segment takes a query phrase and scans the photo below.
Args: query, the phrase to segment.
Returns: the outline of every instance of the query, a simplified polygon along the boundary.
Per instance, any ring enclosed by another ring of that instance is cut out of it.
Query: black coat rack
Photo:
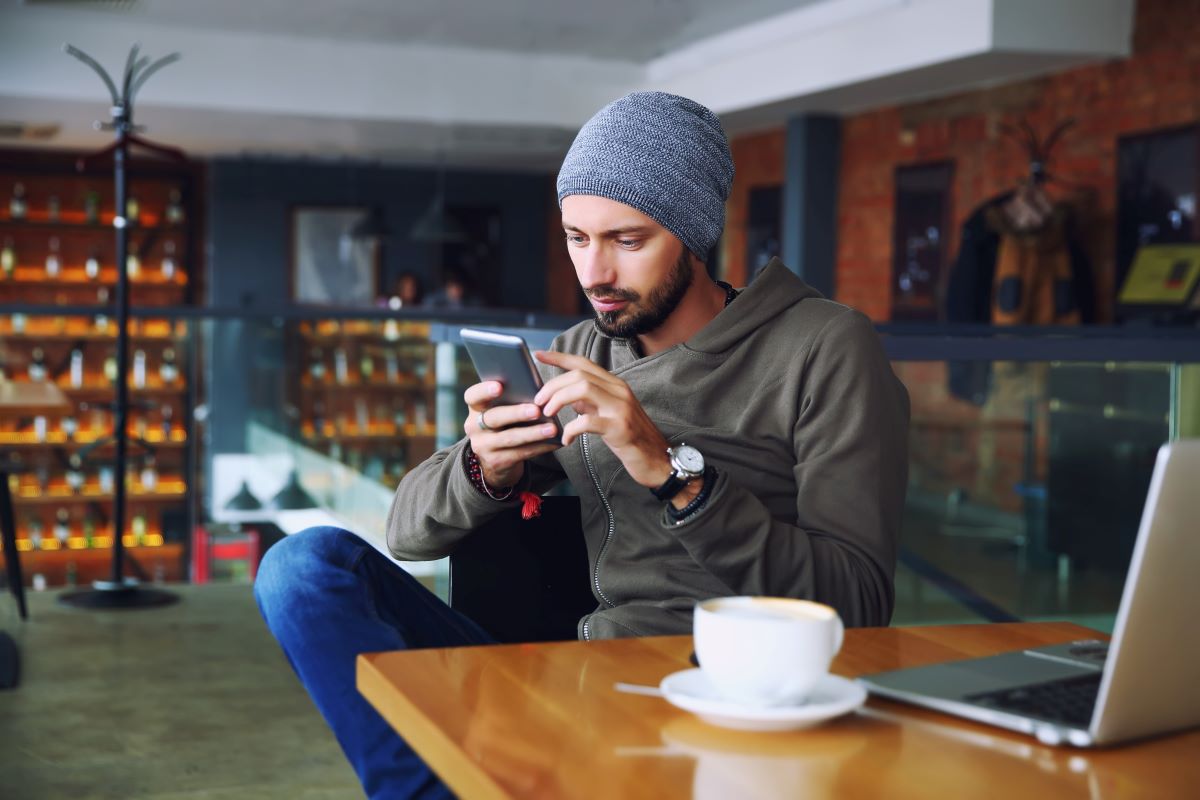
[[[62,594],[59,601],[75,607],[112,609],[139,608],[167,605],[179,600],[175,593],[142,587],[137,580],[124,576],[125,555],[123,542],[126,514],[127,427],[129,404],[128,381],[129,372],[128,357],[129,285],[127,270],[129,221],[126,217],[127,189],[126,171],[130,150],[135,147],[174,161],[186,161],[186,156],[178,149],[157,144],[141,137],[133,120],[134,99],[149,77],[181,56],[176,52],[151,63],[149,56],[139,56],[139,45],[133,45],[127,59],[120,90],[97,60],[68,43],[63,50],[93,69],[104,83],[111,97],[111,121],[93,123],[97,129],[114,131],[116,141],[98,152],[78,159],[76,167],[81,170],[102,159],[112,158],[115,190],[115,214],[113,222],[116,238],[117,282],[116,286],[117,358],[116,392],[114,408],[115,475],[113,516],[113,545],[110,578],[93,582],[93,588]]]

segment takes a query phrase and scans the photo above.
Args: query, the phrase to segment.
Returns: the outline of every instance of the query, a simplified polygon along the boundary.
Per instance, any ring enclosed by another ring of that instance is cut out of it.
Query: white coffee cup
[[[803,702],[819,680],[828,673],[831,662],[842,646],[844,625],[834,608],[819,603],[796,599],[745,596],[710,599],[697,604],[694,614],[694,643],[701,670],[718,693],[729,700],[755,706],[778,706]]]

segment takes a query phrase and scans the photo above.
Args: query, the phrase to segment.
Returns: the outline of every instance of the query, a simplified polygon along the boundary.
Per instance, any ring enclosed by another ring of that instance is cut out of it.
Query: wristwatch
[[[660,501],[668,501],[676,495],[692,480],[702,477],[705,471],[705,463],[703,455],[696,449],[681,442],[679,446],[668,448],[667,453],[671,463],[672,472],[665,482],[657,488],[649,490]]]

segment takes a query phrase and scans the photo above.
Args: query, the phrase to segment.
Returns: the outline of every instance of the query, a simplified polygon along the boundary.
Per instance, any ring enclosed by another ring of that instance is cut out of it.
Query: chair
[[[597,604],[591,592],[588,561],[581,523],[579,498],[575,497],[544,497],[540,517],[523,521],[519,508],[504,512],[465,538],[450,556],[449,583],[450,605],[476,622],[497,640],[504,643],[573,640],[577,638],[577,623],[583,616],[595,610]]]

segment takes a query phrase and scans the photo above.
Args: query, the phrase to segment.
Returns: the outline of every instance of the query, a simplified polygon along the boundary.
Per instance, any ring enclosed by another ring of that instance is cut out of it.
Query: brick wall
[[[1116,155],[1119,136],[1200,123],[1200,0],[1138,0],[1133,56],[1129,58],[993,88],[849,116],[844,120],[837,229],[836,298],[883,322],[890,318],[894,187],[894,172],[900,166],[943,161],[955,163],[948,260],[958,251],[960,225],[984,200],[1013,187],[1027,172],[1027,155],[1002,130],[1025,119],[1043,135],[1070,116],[1078,121],[1055,150],[1051,169],[1074,186],[1052,192],[1080,211],[1084,243],[1093,263],[1100,321],[1111,319],[1115,265]],[[994,392],[982,409],[948,395],[943,363],[907,363],[894,365],[912,398],[912,485],[935,493],[964,488],[973,500],[1015,513],[1022,507],[1013,485],[1026,478],[1044,479],[1047,427],[1044,366],[996,365]],[[724,242],[725,273],[736,286],[744,282],[746,209],[751,188],[783,182],[785,133],[782,127],[731,141],[737,170]],[[1034,475],[1024,476],[1024,452],[1030,443],[1035,450]],[[1031,430],[1026,423],[1025,401],[1033,398],[1037,414]]]
[[[1077,186],[1054,192],[1081,209],[1086,243],[1096,275],[1100,319],[1110,319],[1114,272],[1117,140],[1121,136],[1200,122],[1200,3],[1195,0],[1138,0],[1133,56],[1129,58],[994,88],[849,116],[844,122],[838,220],[837,298],[882,322],[890,317],[894,171],[899,166],[946,160],[955,162],[949,254],[957,252],[959,226],[981,202],[1012,187],[1027,171],[1026,155],[1001,130],[1024,119],[1044,134],[1069,116],[1078,120],[1055,151],[1053,171]],[[726,234],[726,273],[736,282],[745,276],[744,236],[746,199],[751,187],[783,181],[784,130],[780,129],[735,139],[732,145],[739,174],[728,207],[729,222]]]

